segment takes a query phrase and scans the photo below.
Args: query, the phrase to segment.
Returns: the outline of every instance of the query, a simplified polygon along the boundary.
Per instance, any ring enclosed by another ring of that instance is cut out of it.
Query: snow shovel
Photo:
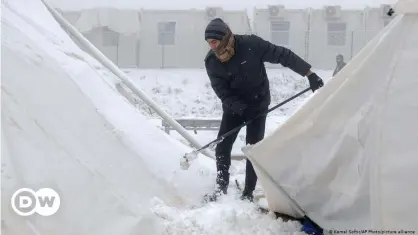
[[[224,139],[242,128],[258,118],[262,116],[266,115],[272,111],[285,104],[311,90],[311,88],[310,87],[285,100],[264,112],[259,114],[255,117],[235,128],[207,144],[199,149],[195,150],[190,153],[186,153],[181,159],[180,161],[180,165],[183,170],[187,170],[190,166],[190,162],[197,158],[198,154],[199,153],[203,150],[207,148],[212,148],[216,145],[223,141]]]

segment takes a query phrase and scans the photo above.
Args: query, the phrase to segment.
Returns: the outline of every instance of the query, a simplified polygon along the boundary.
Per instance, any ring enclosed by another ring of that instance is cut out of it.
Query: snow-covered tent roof
[[[139,32],[141,27],[140,18],[140,10],[117,9],[115,8],[96,8],[94,9],[87,9],[79,11],[70,11],[70,12],[60,9],[65,18],[66,18],[81,32],[85,32],[89,31],[94,28],[101,27],[107,27],[113,31],[123,34],[129,35],[130,34],[135,34]]]
[[[396,18],[376,36],[346,67],[308,100],[292,117],[272,134],[256,145],[248,147],[243,151],[252,161],[266,194],[270,209],[280,212],[300,216],[285,197],[286,193],[316,222],[325,229],[378,229],[379,231],[391,229],[418,230],[418,189],[415,182],[418,178],[418,66],[418,0],[400,0],[395,7]]]

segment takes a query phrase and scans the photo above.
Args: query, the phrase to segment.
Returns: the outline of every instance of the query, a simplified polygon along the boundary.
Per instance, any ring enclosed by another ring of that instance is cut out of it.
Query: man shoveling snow
[[[218,17],[209,23],[205,31],[205,39],[211,48],[205,59],[205,65],[213,90],[222,102],[223,113],[221,125],[218,134],[218,138],[233,129],[262,113],[267,111],[271,101],[269,83],[264,62],[279,64],[290,69],[302,76],[307,76],[312,92],[323,86],[323,81],[319,76],[311,71],[311,65],[287,48],[275,45],[255,35],[234,35],[227,24]],[[229,182],[229,170],[231,163],[231,151],[239,131],[236,131],[217,144],[215,151],[217,171],[216,188],[214,192],[206,195],[204,201],[216,201],[219,196],[227,193]],[[255,119],[246,126],[246,144],[255,144],[264,138],[267,113]],[[246,160],[246,169],[245,184],[241,199],[253,201],[253,193],[258,179],[251,162]]]

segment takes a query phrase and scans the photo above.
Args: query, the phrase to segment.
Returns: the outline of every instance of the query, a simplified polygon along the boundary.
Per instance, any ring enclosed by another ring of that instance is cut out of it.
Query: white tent
[[[384,230],[418,230],[418,176],[418,0],[401,0],[394,7],[396,18],[372,40],[337,76],[332,79],[295,113],[291,118],[272,134],[256,145],[247,147],[244,151],[254,164],[261,183],[266,193],[270,209],[295,216],[299,216],[279,189],[285,191],[305,212],[312,219],[325,229],[373,229],[378,232]]]

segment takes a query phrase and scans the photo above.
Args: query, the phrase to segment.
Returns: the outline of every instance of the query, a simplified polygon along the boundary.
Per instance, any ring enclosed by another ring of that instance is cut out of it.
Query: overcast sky
[[[265,8],[268,4],[282,4],[289,8],[317,7],[321,7],[324,5],[332,5],[334,4],[341,5],[347,8],[354,8],[367,6],[377,6],[382,3],[387,4],[392,4],[396,3],[396,0],[45,0],[55,7],[65,10],[76,10],[84,8],[99,7],[108,7],[125,8],[138,9],[142,7],[144,8],[165,9],[179,9],[202,8],[206,6],[221,6],[227,9],[246,9],[250,10],[254,7],[261,7]]]

